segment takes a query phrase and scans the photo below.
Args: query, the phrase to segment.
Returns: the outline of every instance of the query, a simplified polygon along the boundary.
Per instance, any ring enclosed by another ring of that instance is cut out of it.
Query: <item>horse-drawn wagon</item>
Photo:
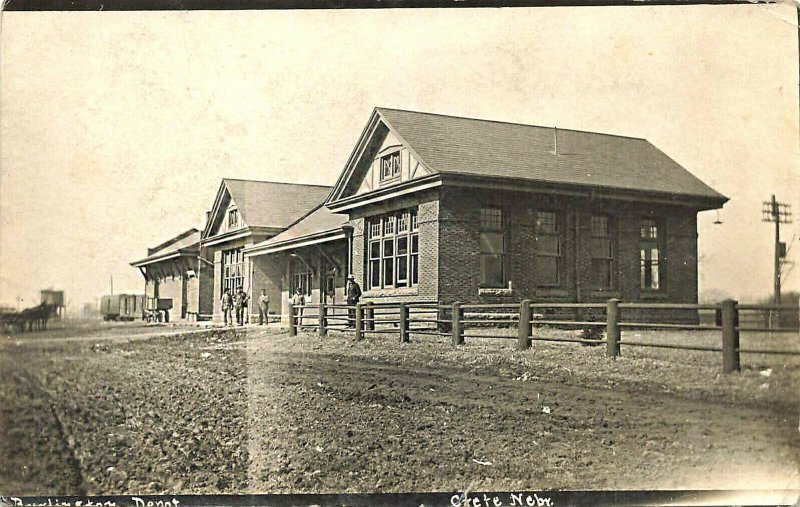
[[[20,332],[40,330],[46,330],[49,319],[56,315],[56,306],[44,302],[36,306],[28,308],[18,312],[13,309],[9,308],[0,309],[0,329],[4,332]]]

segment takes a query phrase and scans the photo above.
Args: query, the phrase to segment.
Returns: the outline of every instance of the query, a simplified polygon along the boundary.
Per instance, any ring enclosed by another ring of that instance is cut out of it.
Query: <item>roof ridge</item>
[[[547,129],[556,129],[560,130],[613,137],[647,141],[647,138],[632,136],[577,129],[565,128],[554,126],[548,126],[505,121],[490,119],[478,118],[421,111],[417,111],[404,109],[381,107],[374,107],[379,111],[384,110],[426,115],[483,122],[509,125],[540,128]]]
[[[327,185],[301,183],[283,182],[267,180],[257,180],[238,178],[222,177],[223,181],[238,181],[243,182],[262,183],[266,183],[280,185],[306,186],[308,187],[331,188],[331,186]]]

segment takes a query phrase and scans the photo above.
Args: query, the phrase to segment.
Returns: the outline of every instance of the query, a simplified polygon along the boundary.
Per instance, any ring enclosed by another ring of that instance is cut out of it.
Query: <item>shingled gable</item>
[[[349,208],[348,203],[368,199],[371,193],[377,196],[435,186],[445,180],[466,184],[485,184],[511,183],[519,188],[532,190],[560,188],[596,195],[657,198],[702,209],[720,208],[728,199],[708,186],[645,139],[597,133],[457,117],[376,107],[326,204],[332,209],[340,211]],[[372,191],[366,194],[355,195],[381,140],[388,133],[395,136],[432,175]]]
[[[306,214],[311,209],[326,199],[332,187],[325,186],[224,178],[221,183],[212,209],[211,216],[203,232],[204,239],[214,236],[218,230],[231,201],[235,203],[245,228],[250,230],[263,229],[282,230]]]
[[[192,255],[196,256],[199,252],[200,231],[195,228],[192,228],[153,248],[148,248],[148,257],[129,264],[135,267],[144,267],[144,266],[183,255]]]

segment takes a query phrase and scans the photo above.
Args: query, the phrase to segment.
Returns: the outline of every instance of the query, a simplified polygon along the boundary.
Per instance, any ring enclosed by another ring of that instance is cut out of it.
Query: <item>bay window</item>
[[[235,294],[238,287],[243,285],[244,276],[243,275],[243,260],[244,258],[242,248],[223,251],[222,260],[223,276],[221,290],[228,289],[231,294]]]
[[[375,217],[369,218],[368,263],[368,281],[370,289],[410,287],[418,284],[418,226],[416,210],[410,209]]]

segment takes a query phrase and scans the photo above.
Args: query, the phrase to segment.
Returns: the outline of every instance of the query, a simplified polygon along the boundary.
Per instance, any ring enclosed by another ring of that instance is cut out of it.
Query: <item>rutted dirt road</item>
[[[250,328],[157,337],[122,332],[71,341],[0,338],[0,491],[5,494],[380,492],[543,489],[800,488],[800,435],[798,431],[799,367],[774,365],[767,377],[759,366],[734,375],[720,375],[718,365],[686,358],[677,361],[632,355],[608,362],[598,348],[538,343],[533,350],[518,353],[508,341],[475,341],[453,348],[446,340],[422,339],[402,345],[390,334],[353,344],[347,337],[288,336],[276,330]]]
[[[618,489],[790,487],[800,484],[796,403],[757,402],[736,404],[722,393],[675,392],[665,385],[600,381],[589,374],[581,375],[581,364],[537,373],[524,367],[526,354],[507,349],[488,352],[482,359],[466,348],[454,352],[447,343],[399,345],[386,339],[383,347],[349,343],[338,337],[324,343],[308,335],[299,339],[276,337],[251,340],[249,348],[252,421],[251,432],[251,491],[293,492],[564,489]],[[500,352],[507,358],[505,367],[495,364]],[[576,349],[572,352],[596,354],[597,350]]]

